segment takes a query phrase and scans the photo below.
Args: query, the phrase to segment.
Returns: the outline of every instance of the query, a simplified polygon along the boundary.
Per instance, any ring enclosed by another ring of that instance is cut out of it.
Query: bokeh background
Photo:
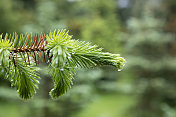
[[[47,75],[47,66],[44,62],[40,64],[41,69],[40,74],[42,78],[41,79],[40,87],[35,96],[31,99],[26,101],[19,98],[15,88],[11,88],[10,83],[2,78],[0,78],[0,117],[85,117],[176,117],[176,30],[176,0],[0,0],[0,33],[10,33],[15,32],[19,33],[42,32],[47,32],[64,28],[69,30],[74,39],[89,41],[104,48],[104,51],[108,51],[114,53],[120,53],[127,61],[126,65],[122,71],[117,71],[115,68],[107,66],[102,67],[98,67],[92,70],[79,69],[75,77],[74,84],[71,90],[66,94],[55,100],[53,100],[49,97],[48,93],[52,87],[52,82],[50,76]]]

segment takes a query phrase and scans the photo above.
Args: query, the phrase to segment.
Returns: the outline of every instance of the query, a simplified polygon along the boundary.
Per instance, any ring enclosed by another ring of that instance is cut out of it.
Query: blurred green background
[[[0,0],[0,33],[7,33],[17,32],[19,33],[42,32],[46,33],[55,29],[60,29],[65,28],[70,30],[70,33],[74,39],[89,41],[104,48],[104,51],[108,51],[114,53],[120,53],[127,60],[127,64],[122,71],[117,71],[115,68],[107,66],[102,67],[91,70],[80,69],[76,74],[73,87],[68,93],[53,101],[49,96],[48,93],[52,87],[51,77],[47,75],[47,66],[44,62],[40,64],[41,69],[40,74],[42,78],[41,79],[40,87],[36,94],[32,99],[25,101],[18,97],[15,88],[11,88],[10,83],[2,78],[0,78],[0,117],[85,117],[176,117],[176,40],[175,36],[176,32],[176,0]]]

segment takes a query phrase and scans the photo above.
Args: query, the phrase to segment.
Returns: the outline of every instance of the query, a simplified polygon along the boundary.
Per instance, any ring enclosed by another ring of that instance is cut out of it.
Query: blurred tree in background
[[[114,52],[119,52],[121,48],[120,41],[119,42],[118,32],[120,31],[120,27],[118,19],[116,1],[114,0],[105,1],[105,0],[95,0],[91,2],[90,2],[83,3],[87,5],[83,7],[88,9],[87,13],[84,14],[89,16],[85,16],[82,18],[81,37],[83,39],[94,42],[94,44],[97,44],[105,48],[106,50]]]
[[[130,71],[134,74],[133,78],[135,79],[134,84],[137,96],[138,101],[134,109],[133,107],[132,112],[134,117],[175,117],[176,115],[175,111],[176,103],[176,97],[175,93],[176,87],[176,81],[175,79],[176,75],[175,71],[176,67],[176,56],[173,52],[173,45],[175,41],[175,34],[165,31],[165,26],[166,24],[161,14],[159,18],[157,12],[153,12],[155,4],[154,1],[150,1],[145,1],[145,4],[141,12],[141,16],[132,17],[127,23],[128,29],[128,40],[126,44],[126,48],[128,57],[128,67]]]
[[[20,12],[19,14],[18,9],[13,0],[1,0],[0,7],[0,12],[1,16],[0,21],[0,32],[4,33],[9,32],[11,33],[15,31],[19,31],[20,29],[20,25],[19,21],[20,17]]]

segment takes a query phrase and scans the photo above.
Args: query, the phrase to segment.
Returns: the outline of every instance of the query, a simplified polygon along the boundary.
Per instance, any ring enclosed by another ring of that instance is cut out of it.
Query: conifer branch
[[[31,98],[34,94],[37,87],[39,77],[37,73],[39,69],[33,66],[39,64],[39,59],[40,59],[49,64],[49,72],[52,77],[54,83],[54,87],[50,93],[51,97],[56,98],[62,95],[68,91],[71,87],[72,83],[72,78],[73,80],[77,68],[84,68],[88,69],[92,68],[96,66],[107,65],[115,66],[119,70],[121,70],[125,63],[125,59],[121,58],[119,54],[115,54],[107,53],[102,52],[102,48],[98,48],[98,46],[94,45],[92,47],[91,43],[87,43],[83,41],[80,41],[72,39],[71,40],[72,36],[68,35],[68,31],[64,30],[55,31],[45,35],[44,33],[39,34],[35,33],[34,37],[30,34],[24,34],[17,35],[16,33],[10,34],[6,34],[3,39],[1,34],[0,39],[0,67],[1,71],[3,70],[7,77],[6,78],[10,80],[13,86],[16,86],[20,97],[26,99]]]

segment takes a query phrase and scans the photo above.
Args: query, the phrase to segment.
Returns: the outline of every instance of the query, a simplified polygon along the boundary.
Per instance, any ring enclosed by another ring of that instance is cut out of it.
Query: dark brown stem
[[[45,60],[44,61],[46,64],[46,59],[45,54],[47,54],[49,60],[51,63],[51,58],[49,56],[49,50],[47,50],[45,49],[45,45],[47,45],[47,41],[45,39],[46,35],[45,34],[41,32],[41,33],[39,36],[38,33],[35,33],[35,35],[32,43],[29,47],[28,45],[30,36],[28,34],[27,39],[23,47],[18,48],[14,48],[10,50],[9,50],[11,54],[9,55],[9,59],[15,63],[17,61],[18,57],[18,53],[22,53],[24,55],[26,54],[28,58],[28,62],[30,66],[30,59],[29,55],[31,55],[34,60],[37,66],[38,63],[39,65],[39,60],[40,58],[44,60],[41,61]],[[15,32],[15,36],[14,43],[18,43],[16,42],[17,40],[17,35]],[[43,58],[42,56],[41,52],[42,53],[43,51]],[[15,59],[14,57],[14,53],[16,57]],[[8,34],[6,38],[7,40],[8,36]]]

